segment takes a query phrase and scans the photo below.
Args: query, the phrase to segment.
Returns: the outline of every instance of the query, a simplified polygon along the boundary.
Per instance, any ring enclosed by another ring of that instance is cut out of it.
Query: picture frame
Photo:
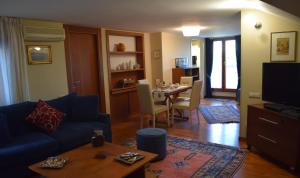
[[[26,46],[27,52],[27,57],[28,63],[29,65],[42,64],[52,64],[52,55],[51,46],[47,45],[28,45]]]
[[[175,58],[175,64],[176,68],[183,68],[188,67],[188,58],[184,57],[179,57],[181,58]]]
[[[271,48],[270,57],[271,62],[295,62],[296,60],[296,49],[297,31],[287,31],[283,32],[272,32],[271,35]]]

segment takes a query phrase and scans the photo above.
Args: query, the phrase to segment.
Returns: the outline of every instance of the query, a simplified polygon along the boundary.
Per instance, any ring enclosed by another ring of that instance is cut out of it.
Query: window
[[[10,102],[9,93],[8,82],[8,78],[7,64],[4,62],[6,61],[5,58],[4,50],[0,43],[0,106],[5,105],[11,104]]]
[[[222,87],[222,41],[214,41],[213,44],[213,65],[211,77],[211,86],[212,88],[216,88],[221,89]]]
[[[236,90],[238,82],[237,64],[236,61],[236,44],[234,39],[232,38],[225,38],[223,39],[218,39],[214,40],[213,45],[213,62],[211,78],[211,86],[214,90],[225,91],[232,91]]]

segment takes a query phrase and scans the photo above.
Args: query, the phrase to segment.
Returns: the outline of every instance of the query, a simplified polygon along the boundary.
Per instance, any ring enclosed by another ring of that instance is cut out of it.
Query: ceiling
[[[26,0],[22,1],[18,0],[0,0],[0,16],[9,16],[58,21],[69,24],[97,27],[115,28],[127,30],[147,32],[179,32],[178,28],[185,25],[189,26],[193,25],[202,26],[200,37],[206,37],[228,36],[240,34],[240,10],[246,6],[253,7],[257,5],[252,3],[261,3],[257,0]]]
[[[300,5],[300,1],[298,0],[261,0],[272,5],[288,12],[296,16],[300,17],[300,13],[299,9]]]

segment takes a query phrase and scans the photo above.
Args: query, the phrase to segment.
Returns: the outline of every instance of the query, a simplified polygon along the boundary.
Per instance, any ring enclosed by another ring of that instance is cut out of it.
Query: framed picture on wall
[[[271,35],[271,62],[281,62],[296,61],[296,48],[297,32],[295,31],[289,31],[287,32],[272,32]]]
[[[27,56],[28,64],[50,64],[52,63],[51,46],[45,45],[27,45]]]

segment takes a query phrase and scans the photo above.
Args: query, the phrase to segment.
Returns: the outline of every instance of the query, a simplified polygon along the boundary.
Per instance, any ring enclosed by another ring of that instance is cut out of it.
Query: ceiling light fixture
[[[34,47],[35,50],[40,51],[42,49],[39,47]]]
[[[183,26],[181,29],[181,30],[183,34],[183,36],[190,37],[195,36],[199,36],[200,32],[200,27],[198,26]]]

